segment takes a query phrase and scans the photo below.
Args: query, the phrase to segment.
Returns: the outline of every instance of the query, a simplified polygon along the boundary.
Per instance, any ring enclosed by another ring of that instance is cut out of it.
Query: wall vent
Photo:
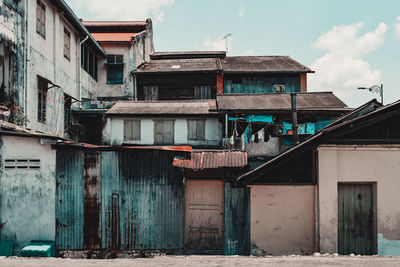
[[[4,169],[40,169],[40,160],[38,159],[5,159],[4,164]]]

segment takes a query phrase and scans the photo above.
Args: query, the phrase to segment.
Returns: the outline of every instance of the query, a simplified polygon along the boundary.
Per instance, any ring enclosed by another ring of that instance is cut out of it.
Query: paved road
[[[344,257],[330,256],[311,256],[307,257],[303,256],[271,257],[253,257],[231,256],[160,256],[152,258],[123,259],[105,260],[91,260],[69,259],[37,259],[15,258],[0,259],[0,267],[7,266],[7,267],[20,266],[54,266],[58,267],[71,266],[75,267],[86,266],[140,266],[158,267],[163,266],[173,267],[188,266],[205,266],[209,267],[226,266],[242,266],[246,267],[261,266],[294,266],[298,267],[309,266],[358,266],[362,267],[377,266],[400,266],[400,257],[388,257],[376,256],[366,257],[356,256],[352,257],[348,256]]]

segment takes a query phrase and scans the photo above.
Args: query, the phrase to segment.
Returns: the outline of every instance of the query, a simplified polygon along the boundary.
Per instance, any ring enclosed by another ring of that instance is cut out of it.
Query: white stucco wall
[[[337,231],[338,227],[338,182],[371,182],[376,183],[376,189],[378,248],[378,254],[385,255],[395,255],[400,256],[400,196],[399,192],[400,188],[400,181],[399,177],[400,169],[400,145],[394,145],[352,146],[334,145],[323,145],[318,147],[319,213],[319,226],[320,246],[321,252],[335,253],[338,249]]]
[[[46,37],[44,38],[36,32],[36,1],[28,1],[28,53],[27,57],[28,61],[27,94],[27,113],[29,121],[28,126],[33,129],[62,136],[64,135],[64,101],[63,94],[66,93],[75,98],[79,98],[79,93],[78,72],[80,67],[78,53],[78,46],[80,39],[78,32],[73,28],[60,12],[47,0],[42,0],[46,7]],[[54,87],[48,90],[47,101],[47,118],[46,123],[41,123],[37,121],[38,81],[37,75],[42,76],[60,87]],[[70,31],[70,59],[64,58],[64,26]]]
[[[0,230],[0,240],[9,240],[14,242],[14,248],[17,252],[32,239],[55,240],[55,194],[56,190],[55,177],[56,151],[52,149],[50,145],[42,145],[38,138],[17,137],[9,136],[2,136],[2,156],[0,182],[0,222],[3,226]],[[4,159],[40,159],[40,169],[4,169]]]
[[[218,118],[196,118],[199,119],[206,119],[205,132],[205,140],[203,141],[187,140],[187,118],[166,118],[154,117],[150,118],[126,117],[126,119],[136,119],[141,120],[141,139],[136,141],[127,141],[123,140],[124,134],[124,118],[120,117],[107,118],[107,122],[103,132],[103,141],[108,144],[117,145],[124,143],[143,145],[154,145],[154,120],[174,120],[174,145],[208,145],[213,146],[218,145],[222,137],[222,124],[218,122]],[[188,119],[194,119],[193,117]]]

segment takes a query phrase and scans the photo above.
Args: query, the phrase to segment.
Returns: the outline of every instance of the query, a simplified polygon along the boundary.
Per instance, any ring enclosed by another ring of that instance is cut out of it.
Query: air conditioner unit
[[[285,92],[285,85],[283,84],[275,84],[274,86],[273,84],[274,90],[274,92],[279,93]]]

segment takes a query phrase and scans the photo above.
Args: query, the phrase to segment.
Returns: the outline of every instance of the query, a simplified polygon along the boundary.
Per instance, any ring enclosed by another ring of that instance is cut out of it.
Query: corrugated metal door
[[[375,209],[374,192],[374,184],[350,184],[344,183],[338,185],[338,250],[339,254],[351,254],[372,255],[376,253]]]
[[[78,250],[83,249],[83,244],[84,234],[83,230],[84,222],[84,203],[83,199],[84,195],[84,183],[82,178],[83,176],[84,170],[82,162],[84,157],[83,152],[79,151],[66,151],[58,150],[56,156],[56,238],[56,246],[58,250]]]
[[[223,228],[224,222],[223,217],[224,205],[224,185],[223,181],[215,180],[186,180],[185,203],[185,251],[189,254],[223,254]]]

